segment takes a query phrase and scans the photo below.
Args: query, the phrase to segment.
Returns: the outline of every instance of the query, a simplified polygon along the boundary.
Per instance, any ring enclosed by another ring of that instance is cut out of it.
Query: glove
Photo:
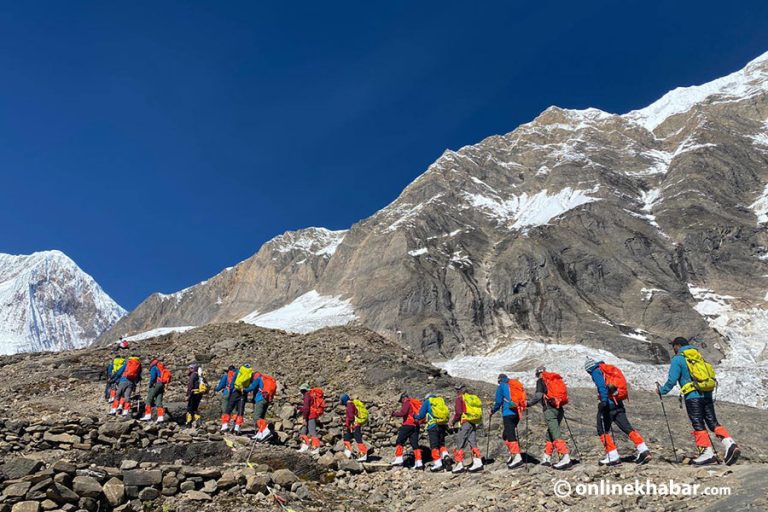
[[[660,397],[662,396],[660,383],[658,382],[656,382],[656,388],[657,392]]]

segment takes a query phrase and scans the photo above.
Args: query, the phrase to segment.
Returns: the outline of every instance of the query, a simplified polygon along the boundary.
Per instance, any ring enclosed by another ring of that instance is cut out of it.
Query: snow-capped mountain
[[[47,251],[24,255],[0,254],[0,354],[35,351],[59,350],[83,347],[94,341],[97,337],[116,323],[126,312],[100,288],[93,278],[84,272],[66,255],[58,251]]]
[[[390,205],[344,232],[334,234],[314,228],[284,235],[265,244],[255,256],[201,284],[169,296],[153,295],[117,326],[135,333],[161,327],[199,325],[212,321],[269,319],[269,326],[294,327],[308,311],[333,311],[321,325],[356,320],[438,360],[496,351],[521,339],[607,351],[635,363],[662,362],[669,357],[663,342],[676,335],[700,336],[706,355],[715,361],[738,354],[759,363],[767,357],[759,342],[745,341],[736,323],[743,311],[764,311],[768,278],[768,52],[733,74],[704,85],[676,89],[644,109],[618,115],[594,109],[574,110],[553,107],[513,131],[442,155]]]

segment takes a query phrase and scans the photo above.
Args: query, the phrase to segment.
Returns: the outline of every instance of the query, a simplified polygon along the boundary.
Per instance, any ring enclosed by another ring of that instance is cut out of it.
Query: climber
[[[435,472],[445,469],[444,462],[449,460],[449,456],[445,440],[446,440],[448,424],[450,413],[444,399],[432,393],[428,393],[425,397],[418,414],[414,415],[414,420],[418,422],[426,421],[426,428],[430,446],[432,463],[430,467],[430,471]]]
[[[193,426],[193,422],[196,426],[200,425],[201,416],[197,413],[202,397],[206,390],[206,387],[201,376],[200,368],[198,364],[194,363],[188,366],[188,380],[186,394],[187,399],[186,418],[186,426],[189,427]]]
[[[404,443],[408,441],[413,451],[414,457],[414,469],[423,469],[422,453],[419,445],[420,423],[413,418],[421,408],[422,404],[419,400],[412,398],[406,393],[401,393],[399,400],[401,407],[397,410],[392,412],[391,416],[395,417],[402,418],[402,424],[399,429],[396,441],[395,457],[390,464],[394,466],[402,466],[404,463],[403,451],[404,453]]]
[[[171,374],[164,364],[157,359],[153,359],[150,365],[150,373],[147,398],[146,401],[144,415],[141,419],[144,421],[151,421],[153,407],[157,407],[157,423],[162,423],[165,421],[163,404],[163,397],[166,385],[170,382]]]
[[[122,414],[122,416],[129,416],[131,413],[131,398],[136,388],[136,385],[140,382],[142,369],[139,355],[133,355],[124,361],[120,368],[113,374],[110,380],[117,383],[117,392],[110,411],[110,415]]]
[[[362,433],[362,427],[367,424],[369,416],[368,411],[363,402],[357,399],[352,400],[346,392],[340,396],[340,404],[345,407],[345,428],[343,437],[344,447],[344,455],[348,458],[352,458],[352,441],[355,441],[358,453],[357,462],[367,462],[368,446],[363,442]]]
[[[256,433],[253,437],[254,440],[262,442],[268,441],[273,434],[269,428],[266,418],[267,411],[276,391],[276,382],[274,378],[266,374],[255,372],[252,377],[252,382],[245,390],[245,394],[253,393],[254,413],[254,418],[256,429]]]
[[[299,451],[304,452],[312,449],[311,453],[316,454],[320,452],[320,440],[317,433],[319,420],[324,412],[325,406],[324,394],[321,388],[310,388],[309,383],[302,383],[299,389],[302,395],[302,404],[298,409],[298,413],[301,415],[304,422],[300,430],[301,444]]]
[[[490,412],[491,416],[501,409],[503,426],[502,438],[510,454],[506,464],[509,469],[514,469],[522,466],[524,462],[517,437],[517,427],[519,423],[521,410],[525,408],[526,402],[524,391],[522,396],[512,397],[512,389],[509,377],[505,374],[500,374],[497,379],[498,385],[495,396],[495,401]],[[519,384],[518,380],[513,382]]]
[[[545,448],[541,464],[547,466],[551,465],[556,469],[567,469],[572,465],[566,441],[561,436],[560,426],[564,416],[564,405],[568,402],[567,389],[561,376],[553,372],[547,372],[545,366],[540,366],[534,371],[537,379],[534,399],[527,401],[527,407],[531,407],[538,403],[542,404],[544,418],[547,428]],[[551,464],[551,458],[555,449],[560,457],[559,462]]]
[[[117,372],[123,364],[125,360],[123,349],[118,346],[113,358],[106,367],[106,375],[105,400],[106,398],[111,405],[115,400],[117,389],[117,385],[112,379],[113,374]]]
[[[678,384],[683,395],[687,413],[693,428],[693,436],[699,455],[690,462],[695,465],[703,465],[717,463],[717,458],[714,452],[707,428],[720,438],[725,450],[725,465],[735,464],[740,455],[740,450],[726,428],[719,423],[716,416],[713,395],[716,384],[714,369],[701,356],[700,351],[685,338],[677,337],[670,343],[675,353],[671,360],[667,381],[662,387],[656,382],[659,395],[666,395]]]
[[[229,408],[230,396],[234,388],[234,379],[236,374],[236,370],[235,366],[231,365],[224,372],[213,392],[221,392],[221,421],[222,425],[221,430],[224,431],[229,429],[230,414],[226,412]]]
[[[467,393],[466,386],[462,384],[455,387],[457,393],[454,414],[450,422],[451,428],[458,422],[460,427],[456,435],[456,447],[454,451],[454,461],[458,464],[452,469],[452,473],[459,473],[467,469],[464,464],[465,448],[469,448],[473,460],[472,465],[468,467],[468,472],[477,472],[483,469],[482,456],[477,443],[477,427],[482,421],[482,404],[478,396]]]
[[[617,367],[587,357],[584,368],[590,375],[597,388],[599,401],[596,421],[597,425],[597,431],[606,453],[606,457],[599,462],[600,465],[619,465],[621,461],[611,433],[611,427],[614,422],[629,438],[636,445],[635,463],[644,464],[650,460],[650,451],[641,435],[633,428],[628,419],[623,401],[628,398],[628,392],[626,380],[622,372]]]
[[[234,432],[238,435],[241,431],[242,425],[244,421],[244,411],[247,398],[247,394],[245,390],[252,382],[253,370],[250,364],[243,365],[235,372],[229,397],[229,401],[221,419],[222,423],[220,431],[225,433],[230,428],[229,424],[230,418],[234,423]]]

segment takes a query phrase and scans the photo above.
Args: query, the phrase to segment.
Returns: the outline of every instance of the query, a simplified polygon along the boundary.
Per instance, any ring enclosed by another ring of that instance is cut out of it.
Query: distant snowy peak
[[[86,346],[125,315],[126,311],[107,295],[91,276],[82,271],[71,259],[61,252],[53,250],[26,255],[0,254],[0,353],[12,353],[30,351],[71,349]]]
[[[702,85],[676,88],[645,108],[629,112],[622,117],[626,119],[639,124],[652,131],[673,115],[687,112],[697,104],[707,101],[722,101],[743,100],[768,91],[768,51],[752,61],[744,68],[731,74]]]
[[[277,252],[286,253],[294,251],[298,251],[317,256],[325,256],[329,257],[334,254],[336,250],[343,240],[348,230],[333,231],[323,228],[311,227],[305,229],[294,231],[290,231],[276,237],[268,242],[267,245]]]

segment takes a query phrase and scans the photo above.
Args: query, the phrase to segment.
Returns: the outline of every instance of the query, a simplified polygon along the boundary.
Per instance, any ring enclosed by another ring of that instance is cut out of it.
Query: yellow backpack
[[[244,365],[239,368],[237,376],[235,380],[235,389],[242,391],[248,387],[251,383],[254,370],[249,366]]]
[[[462,422],[467,421],[474,424],[478,424],[482,422],[482,400],[476,395],[465,393],[463,396],[465,407],[465,412],[463,413],[461,418]]]
[[[681,393],[684,395],[693,391],[706,392],[711,392],[715,390],[717,383],[713,366],[705,360],[699,351],[695,349],[688,349],[681,352],[685,359],[692,381],[681,387]]]
[[[116,357],[113,361],[112,368],[112,372],[113,376],[115,372],[117,372],[124,363],[125,362],[125,358],[120,357]]]
[[[435,424],[444,424],[448,423],[450,413],[445,401],[442,397],[430,397],[429,399],[431,411],[431,416],[428,421],[428,425]]]
[[[367,424],[369,417],[369,413],[363,402],[357,399],[354,399],[353,402],[356,408],[355,425],[363,425]]]

